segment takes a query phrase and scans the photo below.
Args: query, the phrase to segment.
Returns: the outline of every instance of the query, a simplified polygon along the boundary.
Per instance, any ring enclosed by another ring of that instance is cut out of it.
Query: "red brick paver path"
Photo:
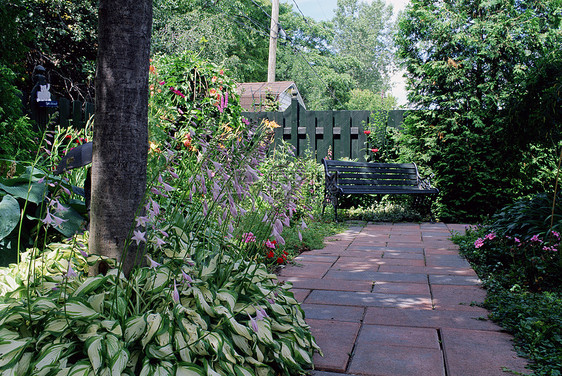
[[[458,255],[457,247],[450,241],[451,231],[464,232],[465,226],[439,223],[416,224],[371,224],[354,226],[344,233],[331,238],[324,249],[307,252],[297,258],[297,263],[282,270],[279,279],[293,282],[293,292],[302,305],[308,322],[325,356],[314,355],[315,376],[361,375],[392,376],[507,376],[504,370],[527,373],[525,360],[517,356],[512,347],[511,337],[487,319],[487,311],[472,304],[482,302],[486,295],[477,276],[466,261]]]

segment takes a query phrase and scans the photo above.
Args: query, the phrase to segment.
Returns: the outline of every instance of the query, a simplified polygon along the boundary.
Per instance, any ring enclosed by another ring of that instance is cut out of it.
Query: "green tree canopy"
[[[464,0],[446,1],[412,0],[401,22],[397,40],[400,58],[404,61],[408,74],[409,99],[419,110],[407,118],[404,142],[409,148],[409,157],[423,162],[436,173],[440,190],[441,216],[448,219],[473,219],[492,212],[532,188],[532,181],[521,174],[521,164],[530,129],[513,120],[511,114],[515,103],[520,103],[527,90],[526,81],[550,51],[559,50],[562,39],[560,31],[560,1]],[[534,105],[540,109],[540,101]]]

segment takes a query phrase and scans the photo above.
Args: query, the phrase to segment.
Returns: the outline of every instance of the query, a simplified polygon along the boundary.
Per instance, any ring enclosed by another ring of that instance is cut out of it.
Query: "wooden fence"
[[[281,126],[275,129],[275,143],[285,140],[294,146],[296,150],[296,155],[303,156],[308,152],[315,156],[318,161],[327,156],[330,148],[334,159],[348,158],[364,161],[367,150],[374,146],[368,144],[364,129],[373,129],[373,125],[369,126],[373,120],[369,111],[307,111],[299,104],[297,100],[293,99],[290,107],[283,112],[243,112],[243,116],[249,120],[259,122],[265,119],[275,122]],[[61,97],[58,101],[58,107],[52,108],[31,108],[32,119],[36,120],[40,129],[44,130],[51,115],[58,111],[58,119],[54,120],[63,127],[72,126],[77,129],[83,128],[94,112],[94,104],[89,102],[73,101]],[[405,114],[405,110],[394,110],[388,112],[387,127],[401,128]],[[383,136],[386,130],[382,129],[382,134]]]
[[[244,112],[243,116],[250,120],[259,122],[265,119],[276,122],[280,127],[275,130],[275,143],[284,140],[295,146],[297,155],[303,156],[308,152],[316,156],[317,162],[327,156],[331,148],[334,159],[348,158],[364,161],[368,150],[371,146],[367,144],[367,137],[364,132],[372,121],[371,112],[367,111],[307,111],[299,104],[297,100],[293,99],[291,106],[283,112]],[[405,110],[395,110],[388,113],[387,127],[401,128],[405,114]],[[384,136],[385,129],[381,132]]]
[[[45,130],[49,121],[54,114],[58,111],[58,118],[53,120],[55,123],[65,127],[72,126],[77,129],[84,128],[87,122],[94,113],[95,111],[94,103],[77,101],[71,101],[65,98],[59,98],[57,107],[52,107],[30,106],[30,115],[31,119],[36,121],[37,125],[40,130]]]

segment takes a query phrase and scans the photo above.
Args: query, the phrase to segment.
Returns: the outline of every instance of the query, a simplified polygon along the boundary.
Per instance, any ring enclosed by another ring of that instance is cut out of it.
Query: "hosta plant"
[[[275,275],[269,273],[263,264],[234,259],[216,250],[197,266],[188,259],[168,258],[159,263],[149,258],[151,266],[137,269],[127,280],[116,267],[105,275],[87,276],[87,265],[96,261],[97,256],[88,256],[80,241],[67,244],[51,245],[50,250],[36,257],[31,252],[25,255],[27,269],[19,268],[0,275],[3,296],[0,301],[0,372],[4,375],[235,375],[300,375],[312,367],[312,353],[319,350],[304,319],[302,310],[289,290],[290,285],[277,283]]]

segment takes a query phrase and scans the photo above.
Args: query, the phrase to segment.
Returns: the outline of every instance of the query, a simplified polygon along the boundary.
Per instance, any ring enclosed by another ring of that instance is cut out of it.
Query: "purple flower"
[[[134,230],[133,234],[135,235],[130,239],[135,241],[138,246],[141,242],[146,242],[145,235],[146,232],[142,232],[138,230]]]
[[[252,316],[248,314],[248,318],[249,316],[251,326],[254,332],[257,333],[258,331],[258,326],[256,321]]]
[[[145,216],[141,216],[136,218],[136,226],[139,227],[145,227],[147,222],[149,222],[149,218]]]
[[[307,226],[304,220],[305,219],[302,219],[301,226],[302,229],[307,229]]]
[[[267,313],[261,306],[257,306],[256,308],[255,306],[256,312],[256,320],[259,321],[263,320],[267,317],[269,317]]]
[[[190,288],[191,286],[191,284],[189,283],[193,282],[192,278],[186,273],[182,269],[182,276],[184,280],[188,285]]]
[[[173,284],[174,288],[172,293],[172,297],[175,303],[179,303],[180,299],[180,296],[178,291],[177,288],[175,279],[174,278]]]
[[[161,248],[162,246],[163,245],[167,243],[159,237],[156,236],[155,243],[157,248]]]
[[[149,259],[150,264],[149,268],[153,269],[158,267],[162,265],[161,264],[155,261],[148,255],[145,256]]]
[[[88,258],[89,257],[88,252],[87,254],[84,250],[80,250],[81,255],[85,258]]]
[[[77,277],[77,274],[73,269],[70,262],[69,263],[67,273],[67,277],[69,278],[73,278]]]

